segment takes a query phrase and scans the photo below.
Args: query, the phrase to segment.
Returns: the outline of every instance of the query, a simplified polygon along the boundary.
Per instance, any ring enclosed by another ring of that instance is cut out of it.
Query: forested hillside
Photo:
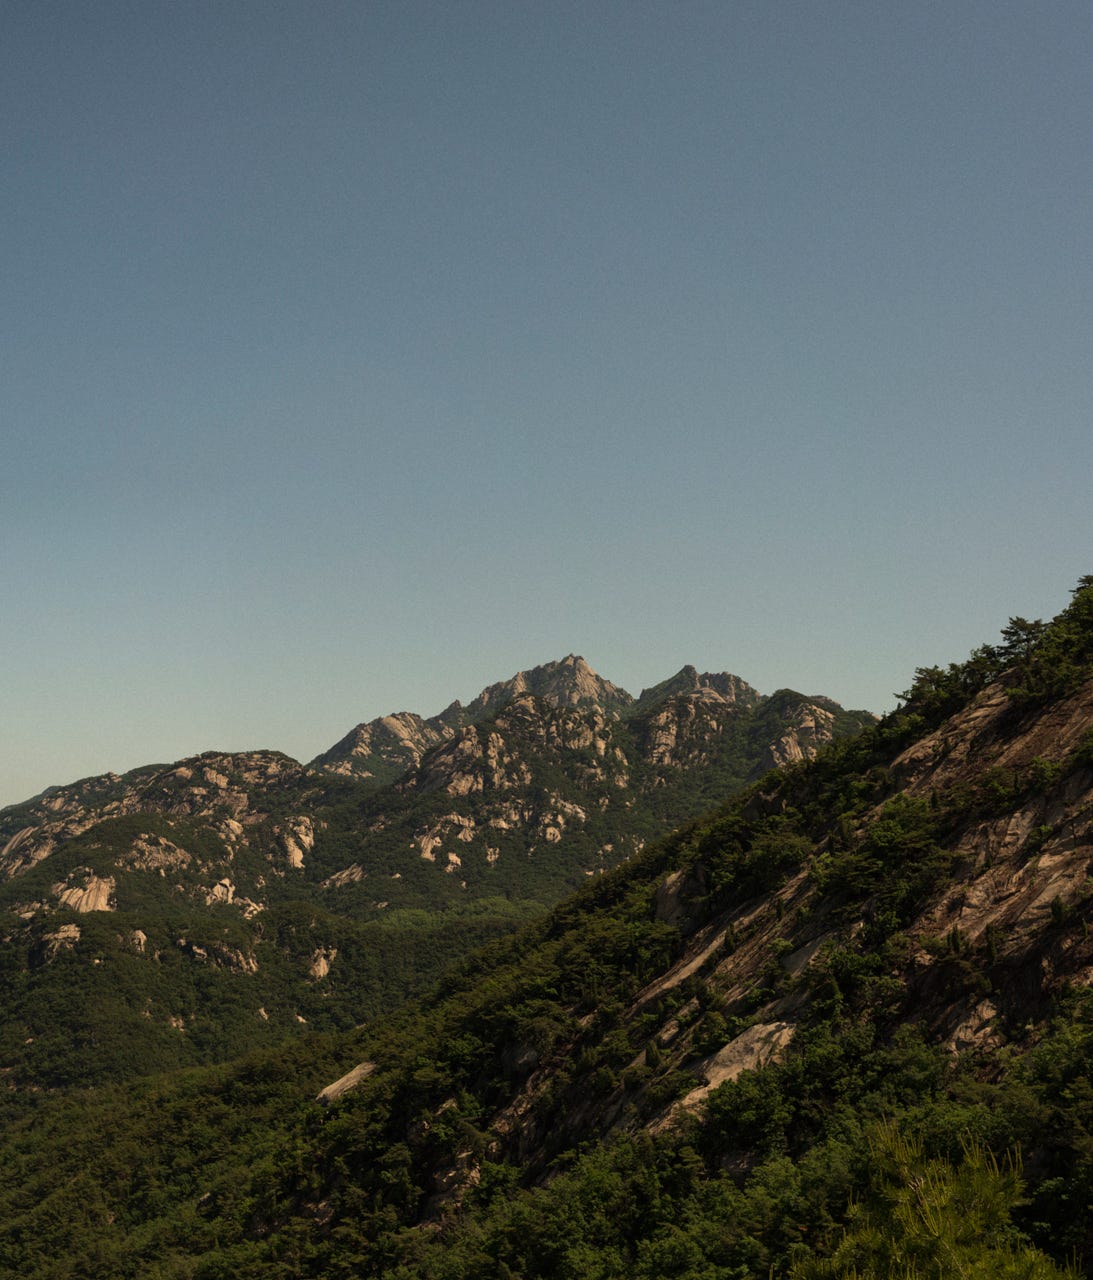
[[[593,882],[544,918],[470,956],[429,994],[370,1026],[251,1055],[232,1064],[82,1093],[12,1094],[3,1145],[2,1252],[6,1274],[25,1276],[256,1277],[655,1277],[1058,1276],[1092,1258],[1093,1121],[1090,903],[1093,806],[1093,582],[1082,581],[1069,608],[1047,626],[1017,621],[963,664],[920,670],[900,709],[875,727],[779,773]]]

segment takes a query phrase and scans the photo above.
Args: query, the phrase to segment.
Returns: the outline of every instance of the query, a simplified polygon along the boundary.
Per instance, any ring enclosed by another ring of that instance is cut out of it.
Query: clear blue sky
[[[0,804],[82,776],[215,748],[274,747],[307,760],[363,719],[401,708],[429,714],[516,670],[573,652],[634,693],[688,663],[737,673],[766,693],[785,685],[883,711],[920,665],[959,659],[1016,615],[1051,616],[1093,562],[1093,7],[1087,0],[610,2],[7,0],[0,5],[0,428],[0,573],[3,585]]]

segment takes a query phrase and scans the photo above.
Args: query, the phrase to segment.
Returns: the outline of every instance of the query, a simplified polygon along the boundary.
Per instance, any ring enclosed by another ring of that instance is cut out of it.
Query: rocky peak
[[[428,720],[407,711],[359,724],[337,744],[314,760],[311,766],[361,779],[379,788],[425,767],[427,754],[458,737],[469,750],[463,730],[500,716],[521,699],[537,699],[555,709],[595,713],[600,719],[597,735],[614,721],[638,721],[639,736],[648,740],[649,759],[660,765],[708,762],[710,743],[747,716],[764,714],[770,723],[769,750],[761,770],[813,755],[816,747],[837,734],[835,723],[843,709],[826,698],[805,699],[786,690],[766,698],[740,677],[728,672],[700,672],[690,663],[670,678],[644,690],[639,699],[597,674],[582,656],[572,655],[521,671],[506,680],[488,686],[466,705],[457,700]],[[857,728],[873,719],[866,713],[860,714]],[[427,772],[434,777],[437,762],[431,762]]]
[[[591,750],[602,756],[607,750],[611,722],[599,705],[561,706],[537,694],[525,691],[506,701],[496,715],[465,726],[425,756],[420,765],[398,784],[399,790],[429,792],[441,788],[454,795],[511,790],[530,787],[534,769],[546,760],[557,766],[571,753]]]
[[[746,708],[756,706],[761,700],[761,695],[753,688],[739,677],[727,672],[713,673],[699,673],[693,665],[688,664],[667,680],[642,691],[636,705],[642,711],[670,698],[680,696],[692,696]]]
[[[635,704],[631,694],[599,676],[582,657],[571,654],[565,658],[516,673],[512,678],[487,686],[468,705],[456,700],[436,716],[425,719],[407,711],[358,725],[338,743],[313,761],[311,766],[372,781],[381,786],[418,767],[427,751],[459,734],[461,730],[499,712],[521,697],[533,696],[558,707],[596,707],[606,718],[617,719]]]
[[[487,687],[462,712],[466,716],[474,720],[493,713],[520,695],[530,693],[556,705],[573,707],[594,704],[613,716],[617,716],[633,704],[633,697],[624,690],[599,676],[582,657],[571,654],[559,661],[549,662],[525,671],[518,672],[510,679]]]

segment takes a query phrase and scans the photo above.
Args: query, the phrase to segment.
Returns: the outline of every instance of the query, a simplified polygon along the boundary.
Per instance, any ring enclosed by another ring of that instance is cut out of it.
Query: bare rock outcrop
[[[344,1095],[373,1073],[376,1069],[376,1062],[362,1062],[338,1079],[321,1090],[316,1096],[316,1101],[324,1105],[329,1105]]]
[[[81,873],[86,877],[82,884],[62,884],[54,887],[60,906],[82,913],[114,910],[112,899],[116,885],[113,877],[102,878],[90,872]]]
[[[279,832],[286,854],[289,866],[296,869],[303,868],[305,855],[313,849],[315,841],[315,833],[312,818],[305,816],[299,816],[289,820]]]

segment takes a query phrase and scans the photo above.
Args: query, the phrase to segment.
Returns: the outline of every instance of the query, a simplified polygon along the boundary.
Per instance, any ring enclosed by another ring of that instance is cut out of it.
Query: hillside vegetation
[[[7,1274],[34,1277],[383,1277],[393,1280],[662,1278],[757,1280],[767,1277],[1055,1277],[1088,1271],[1093,1255],[1093,997],[1093,879],[1093,580],[1084,579],[1064,613],[1047,625],[1019,620],[962,664],[919,670],[897,713],[755,784],[600,876],[546,914],[469,955],[428,992],[368,1026],[295,1041],[221,1065],[84,1092],[13,1094],[0,1165],[0,1255]],[[357,1067],[343,1091],[319,1092]]]

